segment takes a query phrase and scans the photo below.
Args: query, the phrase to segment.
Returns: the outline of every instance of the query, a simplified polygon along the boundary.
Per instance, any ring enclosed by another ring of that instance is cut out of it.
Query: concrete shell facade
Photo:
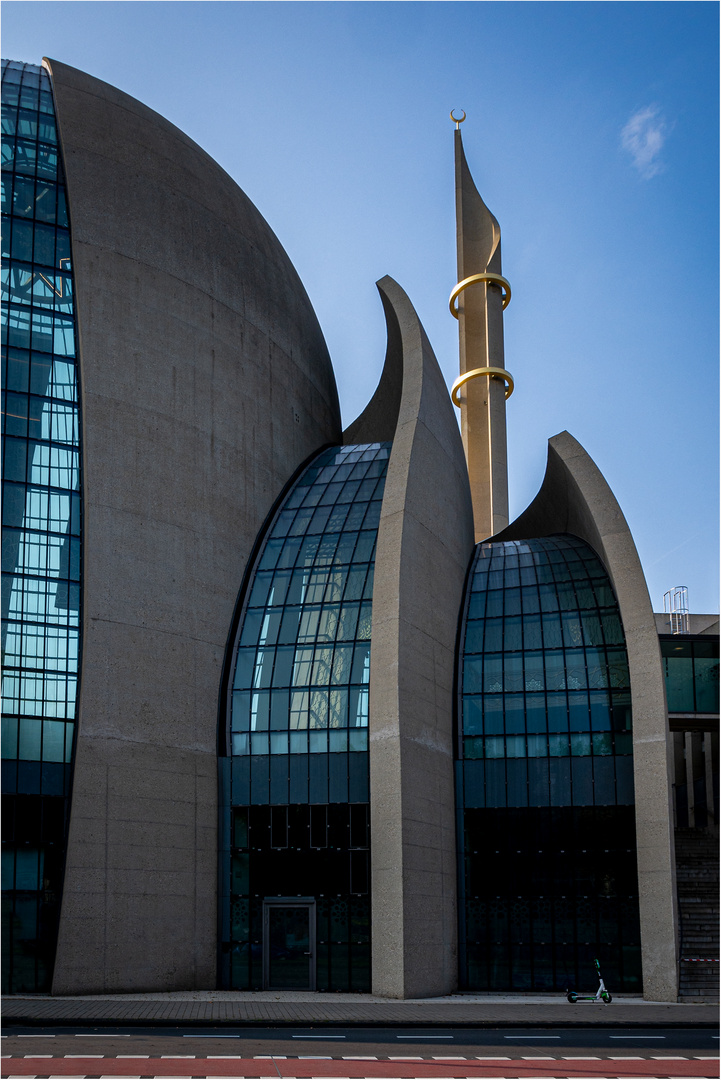
[[[73,799],[59,940],[53,987],[55,993],[214,987],[216,974],[217,804],[216,750],[218,687],[235,598],[252,546],[277,494],[304,459],[327,442],[341,441],[336,386],[322,335],[304,289],[275,236],[240,189],[201,149],[164,119],[120,91],[54,60],[51,70],[67,176],[80,327],[84,516],[83,657]]]

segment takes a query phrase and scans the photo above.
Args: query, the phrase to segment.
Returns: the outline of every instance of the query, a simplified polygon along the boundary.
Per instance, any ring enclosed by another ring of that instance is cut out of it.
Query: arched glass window
[[[44,70],[33,65],[2,61],[3,132],[2,275],[3,416],[2,758],[3,810],[3,993],[50,991],[54,963],[63,868],[78,675],[81,552],[80,461],[76,342],[69,223],[50,78]]]
[[[619,990],[640,989],[640,961],[635,843],[630,685],[624,635],[616,600],[605,568],[589,546],[573,536],[561,535],[532,540],[478,545],[468,583],[460,649],[457,796],[461,812],[462,985],[476,989],[565,989],[570,985],[593,985],[593,958],[599,957],[606,982]]]
[[[227,758],[221,760],[226,853],[221,857],[221,965],[224,984],[236,988],[260,988],[277,982],[270,957],[268,904],[284,899],[312,903],[315,934],[313,985],[321,990],[370,989],[368,781],[368,696],[373,576],[376,538],[390,447],[387,443],[332,448],[321,453],[301,475],[276,513],[249,579],[234,648],[226,721]],[[305,987],[307,968],[295,975]]]

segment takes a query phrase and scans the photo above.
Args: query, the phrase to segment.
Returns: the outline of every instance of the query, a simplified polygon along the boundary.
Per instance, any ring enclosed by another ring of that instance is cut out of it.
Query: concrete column
[[[718,834],[719,828],[715,806],[715,797],[718,780],[719,741],[717,733],[706,731],[704,735],[704,763],[706,782],[706,792],[709,828]]]
[[[694,784],[703,779],[705,784],[705,767],[703,747],[703,732],[699,731],[693,731],[691,741],[692,771]],[[697,826],[703,819],[704,799],[708,799],[706,793],[699,800],[694,792],[694,806],[695,822]]]
[[[681,785],[686,785],[684,745],[684,733],[676,731],[672,733],[673,757],[673,790],[672,794],[673,806],[673,821],[675,826],[679,826],[678,815],[678,799],[676,788]]]
[[[370,752],[373,993],[398,998],[446,994],[457,986],[457,933],[453,742],[455,642],[465,576],[473,548],[473,515],[463,450],[447,389],[422,327],[405,293],[390,277],[378,282],[397,362],[402,364],[402,390],[379,527],[375,568],[370,677]]]
[[[684,734],[685,779],[687,787],[688,807],[689,827],[694,828],[696,823],[695,804],[694,773],[694,733],[687,730]]]

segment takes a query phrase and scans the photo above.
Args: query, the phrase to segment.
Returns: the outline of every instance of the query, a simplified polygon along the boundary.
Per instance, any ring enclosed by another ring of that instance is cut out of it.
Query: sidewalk
[[[672,1004],[646,1001],[635,996],[619,996],[609,1005],[569,1004],[561,994],[535,995],[460,994],[446,997],[401,1001],[364,994],[333,994],[290,992],[257,992],[193,991],[162,994],[137,994],[60,997],[34,995],[2,997],[2,1012],[5,1024],[22,1025],[165,1025],[304,1026],[308,1025],[413,1026],[570,1026],[583,1025],[622,1026],[717,1027],[719,1019],[718,1004]]]

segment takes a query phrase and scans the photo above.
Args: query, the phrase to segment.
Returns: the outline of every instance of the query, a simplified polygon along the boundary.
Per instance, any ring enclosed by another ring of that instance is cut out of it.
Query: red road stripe
[[[506,1060],[480,1062],[471,1060],[449,1063],[434,1061],[407,1062],[327,1060],[297,1060],[279,1059],[260,1062],[253,1059],[220,1060],[216,1059],[174,1060],[125,1057],[122,1061],[114,1058],[94,1059],[34,1059],[13,1058],[4,1060],[2,1076],[76,1076],[84,1074],[110,1076],[207,1077],[244,1078],[277,1077],[307,1080],[311,1077],[374,1078],[381,1080],[423,1080],[427,1078],[506,1077],[510,1080],[528,1078],[626,1078],[651,1078],[682,1077],[716,1080],[718,1076],[718,1061],[674,1060],[630,1060],[626,1062],[604,1059],[593,1061]]]

